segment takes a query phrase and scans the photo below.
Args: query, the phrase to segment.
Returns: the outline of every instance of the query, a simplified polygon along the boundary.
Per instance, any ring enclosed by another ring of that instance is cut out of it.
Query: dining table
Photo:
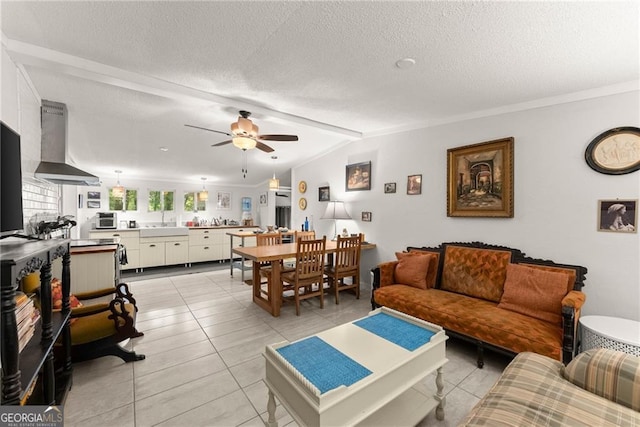
[[[279,317],[282,300],[282,284],[281,277],[282,260],[296,257],[297,247],[297,243],[284,243],[286,244],[263,246],[241,247],[232,248],[234,253],[244,258],[253,262],[253,277],[252,281],[253,295],[253,302],[268,312],[275,317]],[[266,291],[263,291],[260,274],[260,264],[270,262],[271,266],[271,286],[267,285]],[[333,260],[333,255],[336,251],[337,247],[337,241],[333,240],[326,240],[326,252],[329,262]],[[375,244],[367,242],[363,242],[361,246],[361,250],[368,250],[376,248]]]
[[[251,237],[255,237],[258,233],[254,230],[240,230],[238,231],[229,232],[225,233],[230,237],[230,253],[233,254],[235,245],[234,238],[240,238],[240,246],[245,247],[245,239]],[[245,258],[241,257],[240,261],[234,261],[232,256],[230,264],[230,274],[232,278],[234,273],[234,268],[240,269],[241,273],[241,279],[244,283],[245,277],[244,273],[247,268],[245,265]],[[282,231],[278,231],[283,237],[287,237],[291,238],[296,233],[292,230]]]

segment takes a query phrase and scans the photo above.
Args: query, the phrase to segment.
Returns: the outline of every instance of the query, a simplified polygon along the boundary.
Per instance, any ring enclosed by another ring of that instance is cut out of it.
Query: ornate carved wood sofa
[[[478,366],[483,367],[483,353],[486,348],[513,355],[528,351],[542,354],[567,364],[575,356],[577,343],[576,334],[580,310],[586,299],[582,289],[587,269],[581,266],[556,263],[552,261],[528,258],[521,250],[477,242],[464,243],[448,242],[436,247],[408,247],[406,252],[397,253],[398,260],[383,263],[373,270],[374,274],[372,301],[372,307],[385,306],[442,326],[450,336],[461,338],[476,343],[478,350]]]

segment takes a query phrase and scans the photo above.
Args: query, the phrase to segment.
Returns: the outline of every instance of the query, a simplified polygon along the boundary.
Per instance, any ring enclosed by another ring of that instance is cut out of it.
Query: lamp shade
[[[321,219],[351,219],[351,218],[347,211],[345,207],[344,202],[338,201],[329,201],[326,210]]]
[[[269,189],[269,190],[274,191],[275,191],[279,190],[279,179],[278,179],[274,177],[274,178],[269,179],[269,185],[268,183]]]
[[[118,183],[117,185],[112,188],[112,193],[113,197],[118,198],[120,198],[124,197],[125,192],[125,188],[121,185]]]

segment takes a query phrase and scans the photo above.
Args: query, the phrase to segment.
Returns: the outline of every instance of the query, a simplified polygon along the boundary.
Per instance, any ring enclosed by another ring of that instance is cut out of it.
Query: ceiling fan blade
[[[276,141],[289,142],[298,141],[298,136],[296,135],[288,135],[272,134],[270,135],[259,135],[257,138],[261,140],[267,140]]]
[[[274,149],[267,145],[259,141],[256,141],[256,147],[264,152],[269,153],[274,151]]]
[[[227,140],[219,143],[213,144],[212,143],[212,147],[222,146],[228,144],[232,142],[232,140]]]
[[[219,131],[207,128],[197,126],[193,125],[186,124],[183,126],[194,128],[212,132],[222,134],[229,136],[233,136],[231,134],[227,132]]]

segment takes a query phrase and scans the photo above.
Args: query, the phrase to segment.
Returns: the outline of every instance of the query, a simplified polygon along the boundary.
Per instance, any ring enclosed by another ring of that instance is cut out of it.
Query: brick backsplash
[[[42,220],[47,220],[55,218],[59,215],[59,186],[34,179],[27,178],[23,178],[22,194],[23,198],[23,214],[25,226],[25,231],[30,234],[35,234],[35,230],[32,230],[29,224],[38,222]]]

